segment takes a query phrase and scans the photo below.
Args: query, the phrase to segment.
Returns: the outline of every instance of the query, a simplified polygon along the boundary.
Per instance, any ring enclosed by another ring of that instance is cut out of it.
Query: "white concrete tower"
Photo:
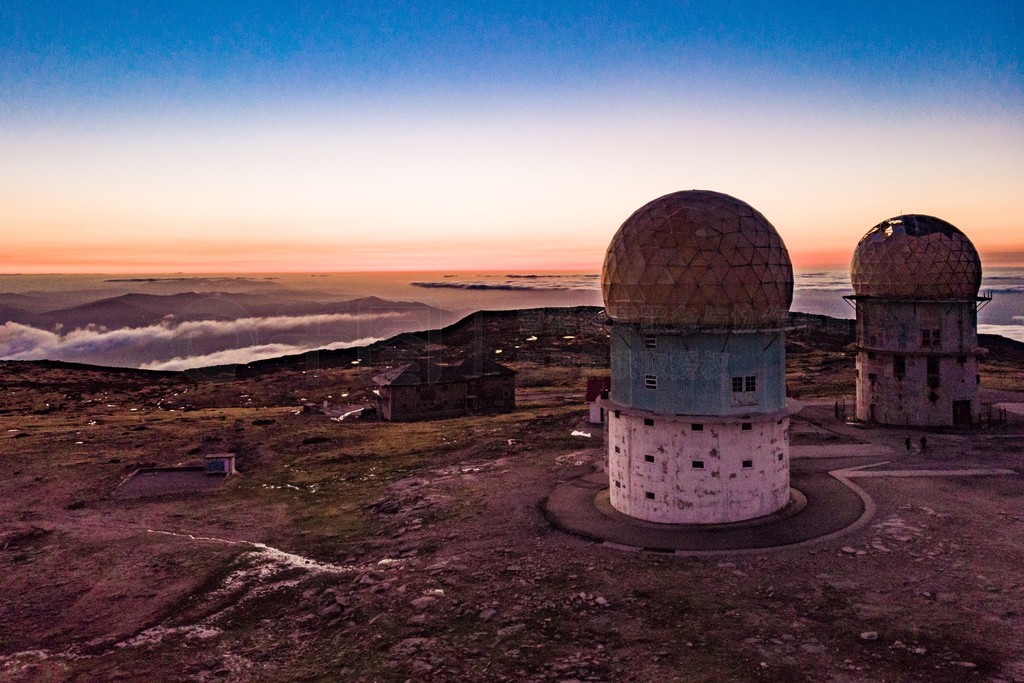
[[[603,402],[608,414],[608,464],[611,505],[622,513],[648,521],[672,523],[719,523],[745,520],[773,513],[789,503],[789,410],[785,394],[785,353],[783,329],[792,299],[793,275],[786,247],[773,226],[751,206],[725,194],[695,190],[669,194],[642,206],[621,225],[607,251],[602,274],[602,290],[611,332],[611,393]]]
[[[847,298],[855,303],[857,339],[857,419],[884,424],[910,426],[969,426],[978,420],[978,382],[977,309],[988,297],[978,297],[981,280],[981,263],[977,251],[963,232],[941,219],[924,215],[902,215],[877,224],[860,240],[853,255],[851,273],[854,295]]]

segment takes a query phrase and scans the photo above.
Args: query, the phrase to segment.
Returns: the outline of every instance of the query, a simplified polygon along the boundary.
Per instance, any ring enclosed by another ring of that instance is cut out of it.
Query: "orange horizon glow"
[[[118,260],[110,258],[110,252],[101,260],[87,254],[49,253],[50,259],[35,259],[31,253],[5,253],[5,269],[0,275],[87,275],[244,274],[335,274],[472,273],[476,274],[535,273],[593,274],[600,273],[604,257],[603,249],[591,257],[572,261],[554,257],[510,256],[488,258],[482,252],[469,259],[434,253],[434,258],[424,258],[422,253],[375,262],[365,258],[349,260],[322,254],[303,254],[304,267],[295,267],[295,258],[274,258],[258,253],[240,254],[236,252],[233,258],[227,259],[221,254],[206,254],[202,257],[183,259],[153,258],[134,252]],[[848,268],[852,254],[851,250],[829,250],[789,253],[794,269],[800,271],[819,269],[835,270]],[[1000,251],[980,251],[984,267],[1024,267],[1024,249]],[[466,260],[478,266],[467,267]]]
[[[598,271],[614,231],[639,207],[669,192],[694,189],[721,191],[751,205],[779,230],[796,268],[845,268],[859,239],[879,221],[909,212],[935,215],[963,230],[988,264],[1024,264],[1024,100],[1020,74],[1019,10],[1012,3],[936,6],[925,12],[897,5],[866,13],[853,6],[790,7],[788,3],[668,3],[657,12],[630,2],[604,7],[472,3],[387,9],[356,3],[269,4],[258,11],[229,3],[169,3],[163,12],[141,12],[121,2],[72,13],[58,3],[22,2],[0,13],[5,50],[0,77],[0,272],[35,273],[517,271]]]
[[[467,121],[432,116],[384,121],[359,118],[344,128],[330,118],[304,120],[292,129],[256,120],[229,125],[230,116],[188,120],[165,133],[156,121],[96,123],[89,133],[31,127],[0,129],[0,177],[0,226],[5,234],[0,271],[32,273],[462,271],[599,270],[612,234],[633,211],[658,196],[682,189],[710,189],[736,196],[762,213],[780,231],[796,268],[845,267],[859,239],[880,220],[907,212],[939,216],[963,230],[982,253],[1024,254],[1023,132],[1013,119],[999,118],[968,129],[955,117],[938,122],[921,113],[893,123],[833,110],[824,118],[768,108],[758,127],[726,105],[721,111],[681,110],[654,104],[643,116],[613,108],[596,119],[585,109],[517,113],[522,119],[491,114]],[[891,156],[915,159],[917,173],[883,161]]]

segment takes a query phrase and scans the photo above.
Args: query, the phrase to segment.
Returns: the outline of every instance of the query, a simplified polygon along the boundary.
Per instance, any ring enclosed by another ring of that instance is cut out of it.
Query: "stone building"
[[[965,233],[941,219],[924,215],[902,215],[879,223],[860,240],[853,255],[851,277],[855,295],[848,297],[856,307],[857,357],[856,418],[882,424],[909,426],[968,426],[977,421],[979,413],[978,382],[977,309],[989,297],[979,297],[981,266],[979,255]]]
[[[792,411],[785,396],[785,349],[783,328],[792,299],[793,277],[787,249],[773,226],[751,206],[728,195],[706,191],[685,191],[666,195],[641,207],[621,225],[607,251],[602,274],[602,290],[611,333],[611,392],[602,404],[608,414],[608,464],[611,506],[628,515],[650,521],[676,523],[719,523],[749,519],[773,513],[789,504],[789,421]]]
[[[422,360],[400,366],[377,375],[372,379],[378,387],[377,410],[382,419],[390,421],[408,421],[455,417],[463,415],[508,412],[515,409],[515,371],[486,358],[474,356],[456,365],[441,365],[428,360]]]

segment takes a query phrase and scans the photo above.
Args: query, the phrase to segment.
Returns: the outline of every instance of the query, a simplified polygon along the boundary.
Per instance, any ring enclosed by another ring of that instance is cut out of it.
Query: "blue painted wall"
[[[624,405],[665,414],[723,415],[778,411],[785,407],[785,352],[784,335],[781,331],[737,333],[648,334],[635,325],[611,324],[611,350],[612,400]],[[733,392],[731,377],[756,377],[756,392]],[[655,389],[646,388],[646,375],[654,375],[657,385]],[[644,341],[647,336],[655,337],[655,348],[649,348]]]

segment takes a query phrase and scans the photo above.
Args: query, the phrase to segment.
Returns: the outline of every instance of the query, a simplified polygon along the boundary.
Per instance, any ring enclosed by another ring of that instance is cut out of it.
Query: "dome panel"
[[[602,289],[607,315],[614,321],[660,326],[755,328],[772,327],[784,323],[792,300],[793,282],[792,268],[785,245],[774,227],[757,211],[742,201],[722,193],[696,190],[667,194],[641,207],[623,223],[609,245],[602,273]]]
[[[979,255],[967,236],[956,227],[938,218],[925,215],[910,214],[891,218],[876,225],[861,239],[855,250],[851,267],[852,283],[856,296],[924,300],[953,300],[972,299],[977,296],[981,282],[981,264]]]

